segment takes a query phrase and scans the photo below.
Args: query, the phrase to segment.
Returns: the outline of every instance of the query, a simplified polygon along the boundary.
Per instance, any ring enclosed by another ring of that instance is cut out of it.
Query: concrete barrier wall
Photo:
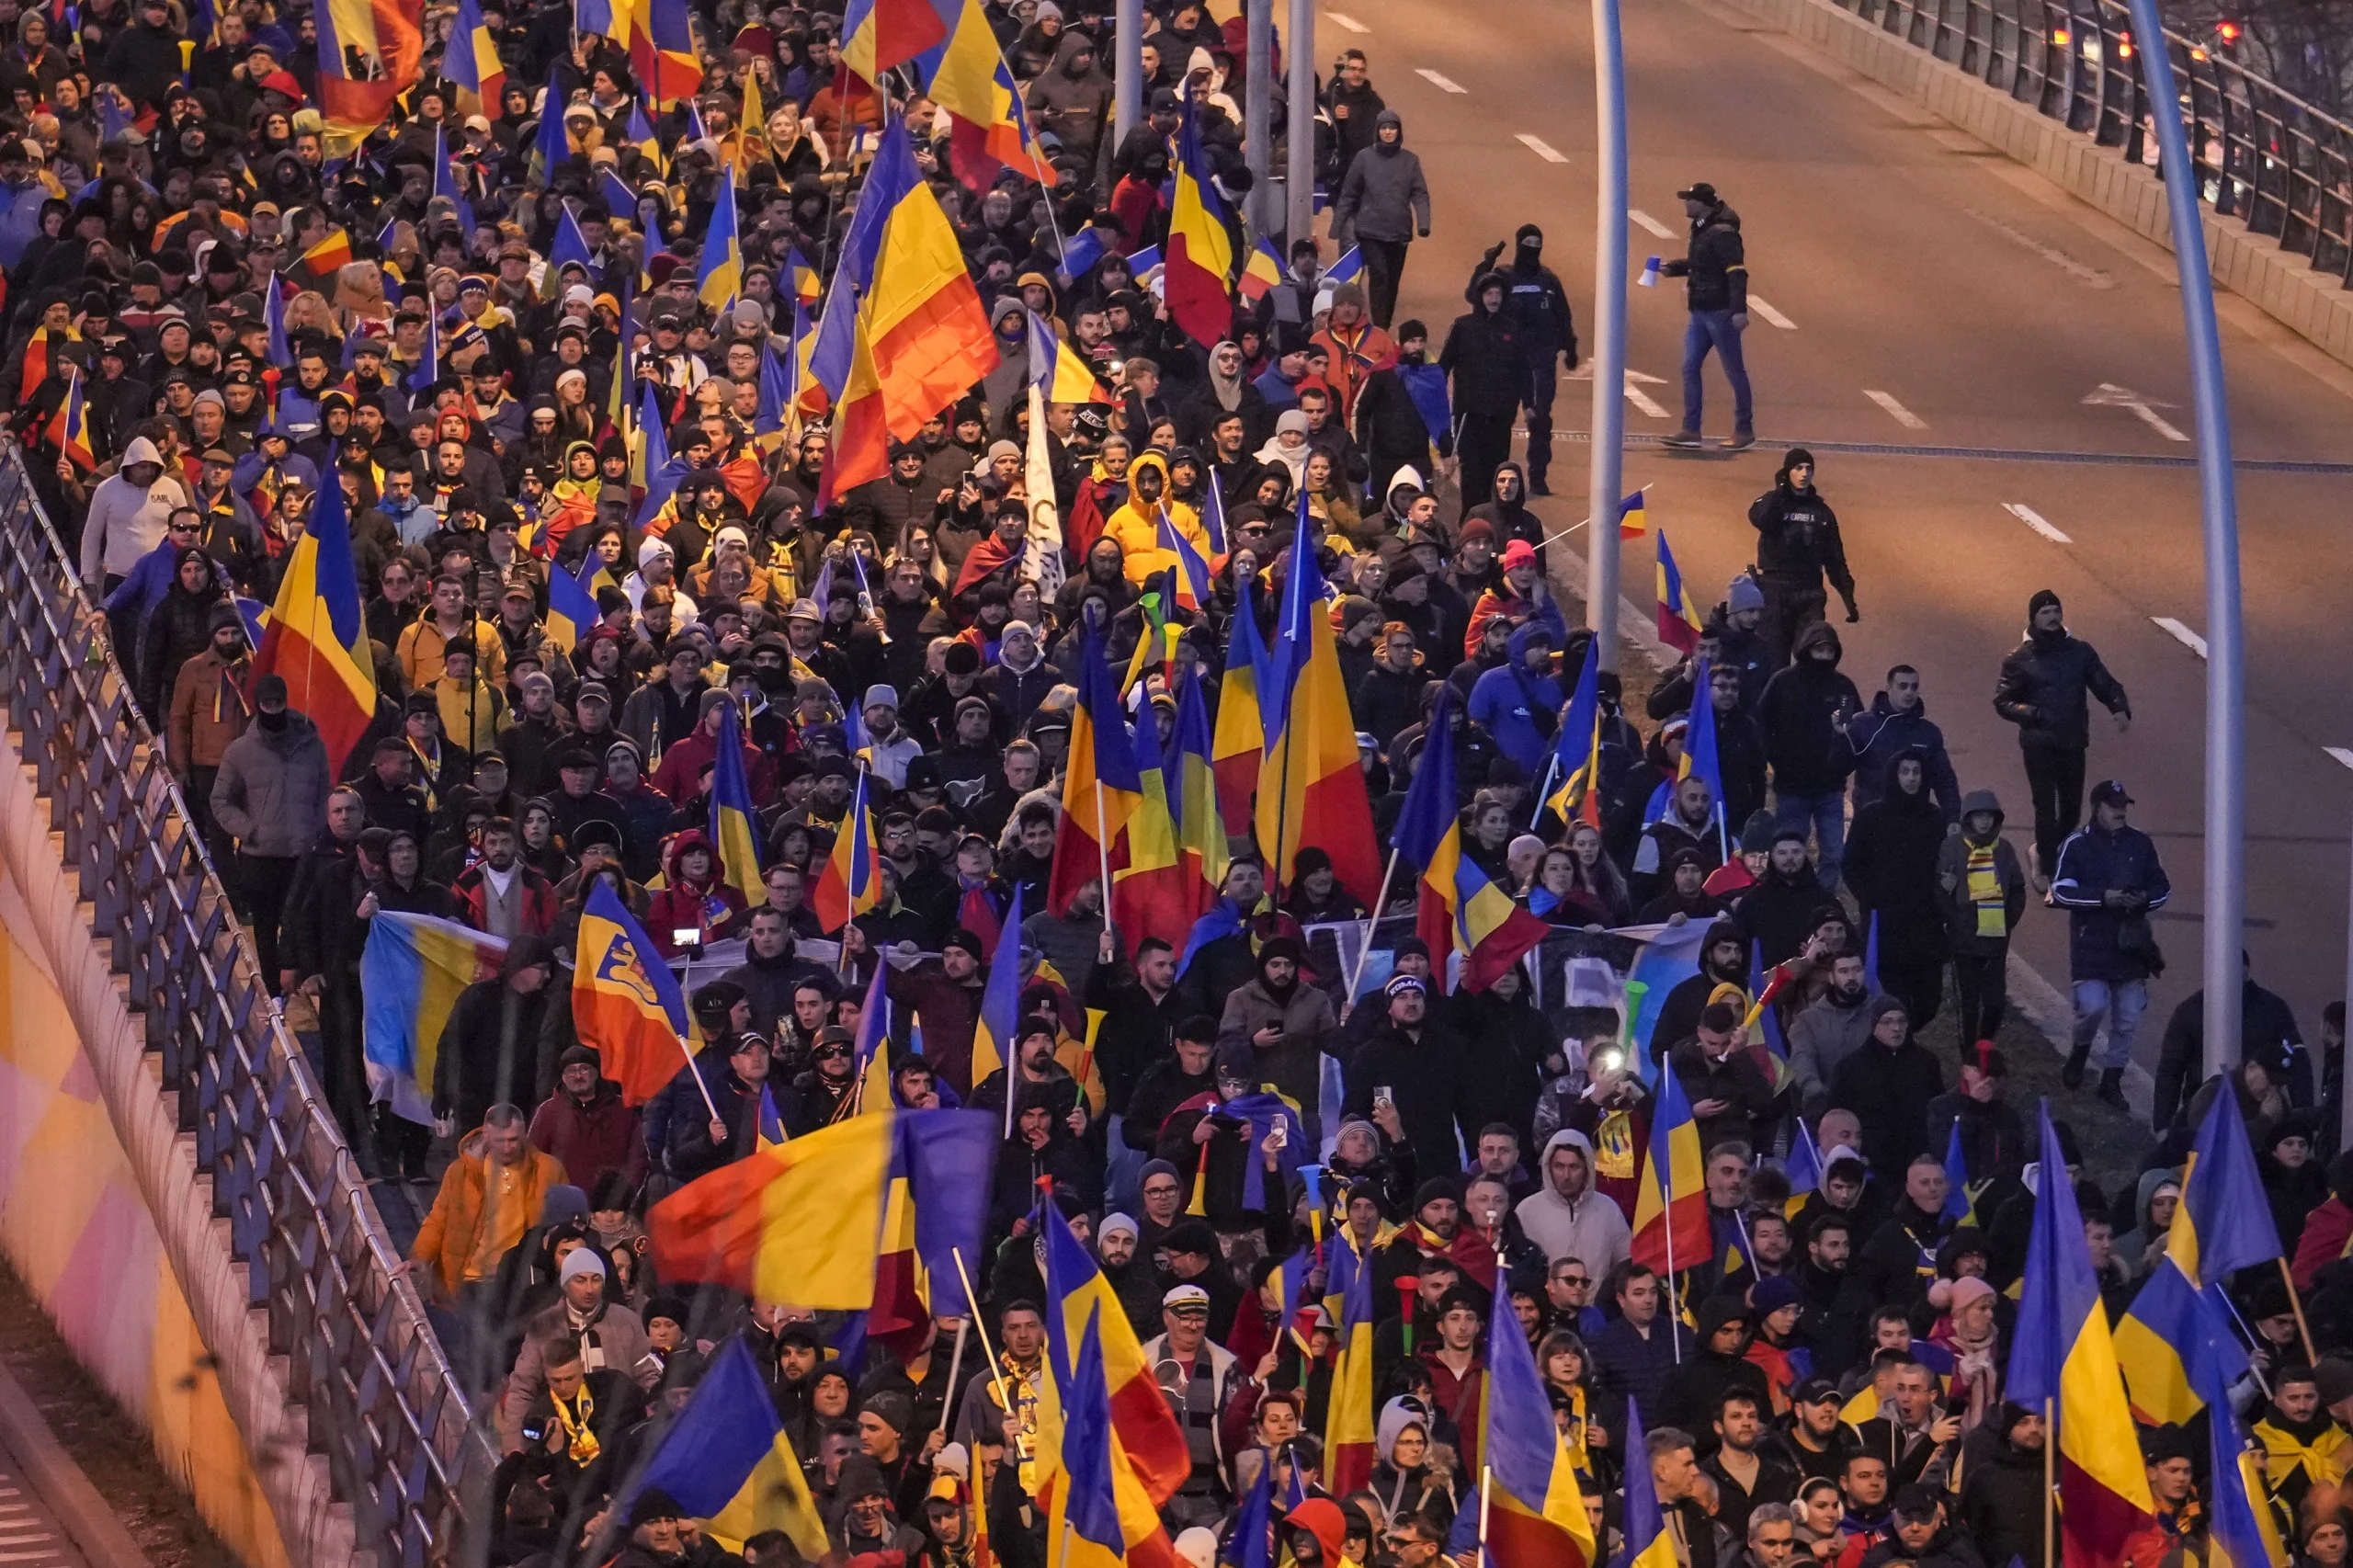
[[[1881,85],[1921,106],[2156,244],[2171,249],[2165,187],[2154,168],[2129,163],[2119,149],[2107,147],[1995,89],[1936,56],[1825,0],[1724,0],[1725,5],[1804,41]],[[2343,364],[2353,365],[2353,291],[2267,236],[2251,233],[2242,222],[2200,210],[2212,278]]]
[[[253,1568],[287,1568],[290,1559],[182,1290],[106,1108],[54,973],[40,955],[27,902],[12,874],[0,866],[0,1251],[41,1303],[78,1360],[145,1429],[166,1472],[191,1494],[207,1524]]]

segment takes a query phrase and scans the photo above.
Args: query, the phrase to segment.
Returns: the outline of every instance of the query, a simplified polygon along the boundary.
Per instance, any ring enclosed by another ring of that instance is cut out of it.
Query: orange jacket
[[[458,1156],[446,1172],[432,1209],[421,1225],[411,1252],[412,1259],[432,1269],[431,1295],[442,1301],[455,1298],[470,1261],[480,1252],[483,1256],[482,1278],[494,1274],[500,1258],[538,1221],[549,1189],[566,1181],[563,1166],[557,1159],[526,1143],[514,1186],[496,1202],[485,1202],[492,1176],[481,1131],[465,1138]]]

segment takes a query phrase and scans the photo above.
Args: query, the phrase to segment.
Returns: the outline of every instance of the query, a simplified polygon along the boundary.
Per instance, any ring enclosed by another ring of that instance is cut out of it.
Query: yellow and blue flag
[[[1007,914],[990,960],[974,1032],[970,1075],[974,1085],[1012,1063],[1022,981],[1020,956],[1024,885],[1017,881]],[[1006,1093],[1005,1132],[1010,1137],[1015,1094]]]
[[[1561,724],[1532,829],[1549,809],[1563,824],[1581,820],[1598,824],[1600,809],[1599,767],[1599,735],[1602,716],[1597,693],[1597,646],[1589,639],[1586,655]]]
[[[739,244],[735,184],[732,172],[720,180],[718,195],[701,244],[696,278],[696,298],[719,312],[730,310],[742,291],[743,260]]]
[[[1099,1329],[1102,1314],[1099,1305],[1089,1314],[1062,1389],[1060,1449],[1063,1464],[1060,1483],[1052,1487],[1046,1539],[1058,1544],[1054,1568],[1120,1568],[1129,1562],[1175,1562],[1175,1554],[1150,1499],[1126,1462],[1115,1435]]]
[[[1178,851],[1201,891],[1211,898],[1222,888],[1230,864],[1230,841],[1220,807],[1212,758],[1213,737],[1197,672],[1178,680],[1175,693],[1177,710],[1164,764],[1164,778],[1177,833]]]
[[[722,882],[741,892],[749,906],[764,898],[758,830],[744,760],[744,744],[736,703],[732,698],[722,705],[709,793],[709,834],[716,850]]]
[[[1178,565],[1169,573],[1175,590],[1176,608],[1198,613],[1210,600],[1212,589],[1209,566],[1183,532],[1175,527],[1165,506],[1161,506],[1158,521],[1159,546],[1174,554]]]
[[[1646,506],[1647,486],[1621,498],[1619,510],[1619,527],[1620,539],[1637,538],[1649,529]]]
[[[1619,1561],[1624,1568],[1677,1568],[1680,1560],[1674,1538],[1668,1530],[1656,1492],[1651,1467],[1645,1460],[1627,1464],[1624,1482],[1623,1524],[1624,1553]],[[1629,1405],[1625,1454],[1647,1456],[1646,1439],[1639,1414]]]
[[[573,653],[598,619],[595,593],[586,579],[603,567],[600,559],[591,552],[584,557],[579,575],[555,565],[549,573],[549,612],[545,629],[548,639],[567,654]]]
[[[361,960],[364,1048],[369,1091],[406,1121],[432,1124],[432,1089],[441,1033],[460,994],[476,982],[496,978],[508,943],[450,920],[383,909],[372,919]]]
[[[2235,1095],[2217,1095],[2195,1139],[2180,1197],[2168,1234],[2166,1251],[2190,1280],[2202,1285],[2226,1282],[2236,1270],[2281,1258],[2283,1250]]]
[[[720,1349],[621,1503],[654,1487],[670,1494],[688,1516],[702,1520],[706,1533],[730,1551],[741,1552],[745,1540],[770,1529],[784,1531],[805,1559],[815,1561],[829,1550],[825,1527],[762,1373],[740,1334]]]
[[[1642,1174],[1632,1225],[1631,1257],[1667,1277],[1713,1259],[1713,1244],[1699,1139],[1691,1107],[1676,1074],[1667,1070],[1658,1075],[1648,1158]]]
[[[1790,1193],[1784,1207],[1785,1217],[1794,1219],[1807,1201],[1821,1186],[1823,1176],[1822,1157],[1812,1132],[1802,1117],[1795,1119],[1792,1142],[1785,1164]]]
[[[1942,1216],[1955,1225],[1977,1225],[1977,1220],[1962,1142],[1961,1120],[1957,1117],[1950,1125],[1943,1162],[1949,1191],[1942,1210]]]
[[[1374,1361],[1375,1309],[1371,1262],[1356,1252],[1354,1240],[1345,1230],[1337,1235],[1328,1268],[1326,1308],[1336,1293],[1338,1299],[1336,1341],[1338,1356],[1331,1375],[1325,1434],[1325,1469],[1332,1490],[1342,1496],[1369,1484],[1377,1455]]]

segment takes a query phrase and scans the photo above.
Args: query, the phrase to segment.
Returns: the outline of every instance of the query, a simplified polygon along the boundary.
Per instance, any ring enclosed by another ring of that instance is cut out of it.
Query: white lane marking
[[[1359,35],[1369,34],[1370,29],[1363,23],[1349,16],[1327,10],[1324,14],[1330,20],[1346,30]]]
[[[1927,422],[1907,409],[1888,392],[1865,388],[1864,395],[1889,414],[1900,425],[1907,429],[1919,430],[1927,428]]]
[[[2353,769],[2353,748],[2335,746],[2327,746],[2323,748],[2325,753],[2348,769]]]
[[[2031,529],[2054,543],[2064,545],[2073,543],[2070,537],[2052,525],[2031,507],[2020,503],[2006,503],[2005,508]]]
[[[1675,238],[1675,232],[1643,210],[1629,209],[1628,219],[1634,224],[1655,237],[1664,238]]]
[[[2208,646],[2204,638],[2177,619],[2166,617],[2152,617],[2153,623],[2182,643],[2201,659],[2208,657]]]
[[[1746,297],[1746,301],[1752,312],[1761,317],[1770,325],[1782,330],[1795,330],[1797,324],[1771,304],[1751,292]]]
[[[1565,164],[1569,162],[1568,157],[1540,138],[1529,133],[1518,133],[1516,139],[1546,162],[1555,164]]]
[[[2085,405],[2126,407],[2164,438],[2181,443],[2188,443],[2191,437],[2154,412],[2156,408],[2175,406],[2113,383],[2103,383],[2093,392],[2081,400]]]
[[[1638,412],[1648,417],[1662,419],[1672,417],[1671,413],[1640,389],[1644,385],[1666,385],[1665,380],[1629,368],[1625,373],[1625,397]],[[1563,380],[1591,381],[1593,375],[1591,360],[1587,361],[1570,373]]]
[[[1461,95],[1468,91],[1450,79],[1428,68],[1417,68],[1416,74],[1442,91],[1449,94]]]

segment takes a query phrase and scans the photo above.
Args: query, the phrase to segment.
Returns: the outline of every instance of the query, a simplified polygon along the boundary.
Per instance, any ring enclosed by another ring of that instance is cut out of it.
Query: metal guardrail
[[[2353,289],[2353,127],[2290,95],[2218,51],[2169,31],[2168,44],[2203,199],[2220,217],[2233,218]],[[2155,149],[2145,134],[2147,97],[2135,59],[2128,8],[2115,0],[1835,0],[1841,7],[2105,145],[2118,147],[2131,163],[2153,164]]]
[[[285,1028],[170,771],[96,629],[99,625],[12,446],[0,460],[0,693],[64,841],[64,861],[95,910],[93,934],[107,938],[172,1093],[246,1277],[249,1306],[266,1310],[270,1353],[288,1358],[290,1396],[306,1407],[310,1445],[327,1459],[335,1497],[355,1509],[355,1542],[386,1568],[417,1568],[473,1558],[486,1536],[488,1482],[497,1458],[472,1417],[412,1285],[391,1272],[401,1262],[299,1044]]]

